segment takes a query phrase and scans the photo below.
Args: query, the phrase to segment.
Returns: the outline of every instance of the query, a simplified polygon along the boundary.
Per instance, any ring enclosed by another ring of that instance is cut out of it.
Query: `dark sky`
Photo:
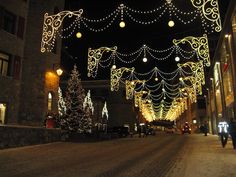
[[[82,25],[80,31],[83,35],[81,39],[78,39],[74,36],[66,40],[64,40],[62,56],[62,64],[67,72],[72,69],[72,66],[76,63],[81,73],[82,80],[92,79],[87,77],[87,58],[88,48],[98,48],[104,46],[110,47],[117,46],[120,53],[130,53],[140,48],[143,44],[147,44],[150,48],[161,50],[169,47],[173,45],[172,40],[183,38],[190,35],[193,36],[201,36],[204,32],[204,31],[199,20],[189,25],[184,25],[175,20],[175,26],[172,28],[168,27],[169,16],[163,16],[160,21],[151,25],[142,25],[131,21],[124,17],[124,21],[126,22],[126,28],[119,28],[119,20],[114,22],[112,26],[103,32],[93,32],[89,31]],[[134,9],[142,10],[144,11],[154,9],[163,4],[164,0],[131,0],[127,1],[115,0],[68,0],[66,3],[65,10],[69,10],[74,11],[79,9],[83,9],[83,16],[84,16],[90,19],[98,19],[106,16],[117,8],[122,3]],[[173,57],[168,61],[156,62],[150,61],[146,63],[140,62],[133,64],[139,73],[155,66],[166,72],[169,72],[176,68],[176,64]],[[192,6],[190,1],[182,0],[173,0],[175,5],[184,11],[190,11],[194,9]],[[109,70],[105,71],[99,68],[98,77],[97,79],[103,79],[110,75]],[[221,10],[225,12],[225,8],[229,0],[222,0],[219,2]],[[218,36],[218,33],[211,33],[208,38],[214,38]],[[221,14],[222,19],[225,14]]]

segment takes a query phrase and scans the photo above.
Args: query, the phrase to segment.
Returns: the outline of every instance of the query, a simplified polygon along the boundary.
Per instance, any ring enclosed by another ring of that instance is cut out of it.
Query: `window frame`
[[[11,55],[7,53],[0,51],[0,76],[10,76],[10,69],[11,59]],[[7,63],[7,67],[6,72],[3,73],[4,64],[3,66],[4,62]],[[8,59],[7,59],[1,56],[5,56],[3,55],[8,56]]]

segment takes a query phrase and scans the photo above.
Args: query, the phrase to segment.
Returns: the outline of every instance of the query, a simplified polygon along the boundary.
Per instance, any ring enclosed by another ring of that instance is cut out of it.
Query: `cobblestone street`
[[[57,143],[42,145],[32,146],[21,148],[9,149],[0,151],[0,164],[1,162],[0,170],[1,176],[7,177],[11,177],[15,176],[20,177],[40,177],[38,176],[47,177],[60,177],[64,176],[73,177],[73,176],[80,177],[113,177],[118,176],[123,177],[146,176],[150,177],[159,176],[163,176],[173,164],[182,145],[189,138],[176,135],[169,135],[165,136],[159,135],[142,138],[129,138],[93,143]]]
[[[212,176],[235,176],[234,168],[230,168],[236,165],[236,161],[233,160],[235,153],[231,146],[230,141],[225,149],[222,148],[216,136],[188,135],[166,134],[157,134],[159,135],[142,138],[129,138],[107,141],[91,143],[74,143],[64,142],[10,149],[0,150],[0,173],[2,177],[66,177],[64,176],[73,177],[155,177],[166,176],[170,177],[205,176],[203,177]]]

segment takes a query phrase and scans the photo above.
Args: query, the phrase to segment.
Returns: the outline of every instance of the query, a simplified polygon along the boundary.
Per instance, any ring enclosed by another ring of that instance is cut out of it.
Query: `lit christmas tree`
[[[72,71],[71,76],[68,82],[66,93],[65,103],[66,107],[66,112],[64,116],[62,117],[61,122],[61,128],[66,130],[70,132],[83,132],[83,129],[81,129],[83,126],[81,124],[82,119],[84,119],[83,117],[85,116],[85,112],[83,108],[83,102],[85,97],[83,88],[82,88],[80,76],[78,71],[76,65],[74,65],[74,69]]]
[[[65,116],[66,110],[65,102],[62,95],[62,92],[60,86],[58,89],[58,98],[59,96],[58,103],[58,113],[61,118],[64,114]]]
[[[92,117],[94,110],[93,104],[91,98],[90,90],[89,90],[86,97],[85,98],[83,105],[84,111],[85,111],[85,115],[81,121],[81,127],[82,125],[81,129],[83,129],[85,133],[91,133],[92,131]]]

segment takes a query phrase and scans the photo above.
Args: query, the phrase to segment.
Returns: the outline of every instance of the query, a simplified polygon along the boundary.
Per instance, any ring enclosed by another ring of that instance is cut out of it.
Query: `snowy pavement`
[[[231,139],[229,139],[227,144],[225,148],[222,147],[218,136],[214,135],[203,136],[202,134],[195,134],[191,135],[182,135],[185,136],[192,136],[185,145],[185,147],[179,157],[179,161],[174,166],[169,173],[168,177],[236,177],[236,152],[233,148]]]

